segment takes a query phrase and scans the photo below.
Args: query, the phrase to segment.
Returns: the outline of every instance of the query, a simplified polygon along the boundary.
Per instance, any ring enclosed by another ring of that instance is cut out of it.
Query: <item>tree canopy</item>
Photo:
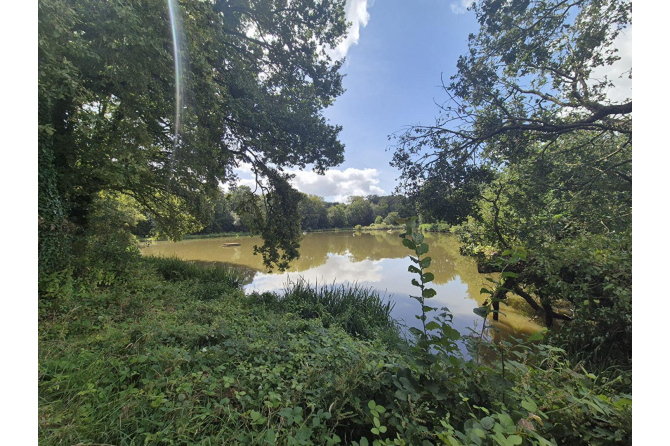
[[[435,125],[411,127],[395,136],[397,144],[392,164],[401,170],[402,187],[415,199],[422,215],[461,224],[458,232],[464,244],[463,251],[479,258],[481,268],[507,272],[493,295],[493,307],[497,312],[500,302],[510,290],[523,297],[533,309],[543,313],[550,327],[555,319],[580,319],[582,323],[571,326],[580,332],[569,339],[575,351],[617,350],[625,365],[630,359],[631,335],[631,315],[632,98],[616,89],[617,77],[633,77],[629,66],[613,78],[602,74],[613,69],[618,59],[617,37],[632,24],[631,2],[624,0],[530,0],[510,2],[487,0],[472,4],[481,30],[469,38],[469,51],[458,59],[458,71],[444,87],[448,100],[440,106]],[[567,302],[569,307],[560,311],[555,307]]]
[[[340,127],[328,124],[320,112],[342,93],[340,62],[331,60],[326,51],[339,43],[346,31],[343,1],[316,3],[310,0],[233,0],[164,2],[155,0],[127,3],[92,0],[40,0],[39,5],[39,98],[41,242],[47,239],[56,219],[86,228],[92,204],[100,192],[111,191],[129,195],[150,214],[163,233],[174,239],[207,223],[221,183],[235,182],[233,168],[248,162],[262,188],[265,210],[256,230],[265,234],[280,221],[297,219],[297,193],[288,183],[285,167],[313,167],[318,173],[343,161],[343,146],[338,139]],[[270,264],[284,263],[294,255],[299,231],[292,225],[293,230],[274,235],[260,249]]]
[[[606,76],[594,77],[598,69],[610,66],[619,59],[614,41],[624,29],[632,24],[630,2],[626,0],[578,0],[570,2],[561,0],[507,2],[496,0],[472,3],[480,26],[480,32],[469,36],[469,52],[458,59],[458,72],[444,88],[449,100],[440,107],[440,113],[433,126],[414,126],[397,136],[397,147],[392,164],[401,169],[405,187],[415,193],[427,179],[438,180],[444,177],[444,185],[448,188],[458,185],[460,179],[476,176],[478,169],[504,165],[525,156],[526,146],[543,143],[545,153],[551,153],[565,137],[577,132],[588,133],[593,141],[609,139],[614,134],[627,136],[621,143],[629,145],[632,134],[632,98],[616,102],[607,97],[616,80]],[[602,170],[622,173],[616,161],[597,166]],[[632,78],[632,70],[619,74]]]

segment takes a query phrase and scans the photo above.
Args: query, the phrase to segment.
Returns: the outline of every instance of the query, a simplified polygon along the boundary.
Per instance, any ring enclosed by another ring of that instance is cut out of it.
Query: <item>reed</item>
[[[398,324],[391,315],[394,305],[391,301],[382,299],[377,291],[372,288],[363,286],[357,283],[321,285],[317,283],[311,284],[303,279],[290,281],[285,285],[282,295],[278,297],[279,305],[284,309],[298,314],[304,318],[322,318],[326,324],[336,323],[346,330],[349,334],[366,339],[378,338],[383,332],[397,338]]]

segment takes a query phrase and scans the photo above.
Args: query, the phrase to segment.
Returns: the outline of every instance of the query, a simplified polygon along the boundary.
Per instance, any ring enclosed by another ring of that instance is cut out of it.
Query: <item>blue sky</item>
[[[446,95],[440,86],[442,76],[446,84],[455,73],[458,57],[466,52],[468,34],[478,32],[478,26],[473,12],[467,10],[466,6],[474,0],[347,0],[346,7],[347,18],[352,24],[349,34],[342,44],[330,53],[336,58],[346,57],[343,68],[345,93],[324,113],[329,122],[344,127],[339,138],[345,145],[345,162],[320,176],[310,171],[290,171],[296,175],[293,184],[299,191],[324,197],[328,201],[344,201],[351,195],[387,195],[394,192],[399,172],[389,165],[394,151],[388,136],[416,124],[432,124],[438,112],[436,104],[446,101]],[[632,27],[617,43],[622,59],[621,63],[592,73],[596,78],[606,75],[612,80],[632,66]],[[630,80],[615,81],[616,88],[608,94],[611,100],[620,101],[627,97],[632,97]],[[254,187],[255,183],[249,168],[238,170],[242,184]]]
[[[433,121],[437,111],[434,101],[442,102],[446,98],[440,86],[442,73],[446,80],[455,73],[458,56],[467,50],[467,35],[477,30],[474,14],[461,7],[456,14],[452,5],[460,6],[455,2],[446,0],[423,0],[410,2],[401,0],[379,0],[368,6],[369,19],[367,25],[361,29],[358,43],[349,48],[343,72],[345,92],[325,114],[333,123],[342,125],[341,140],[346,145],[345,162],[339,168],[375,169],[378,174],[376,187],[382,189],[384,194],[390,194],[394,189],[398,171],[388,165],[392,156],[387,136],[410,125],[420,123],[427,124]]]
[[[438,111],[433,101],[444,102],[445,96],[439,87],[441,73],[447,79],[455,73],[458,56],[467,50],[467,34],[476,32],[477,26],[474,13],[465,11],[461,0],[347,0],[347,18],[353,25],[346,41],[333,52],[337,56],[345,55],[346,59],[343,69],[345,92],[324,114],[331,123],[343,126],[340,139],[345,145],[345,162],[322,177],[308,171],[296,171],[295,186],[303,192],[321,196],[330,201],[344,201],[349,195],[392,194],[399,172],[389,165],[393,154],[387,136],[409,125],[432,122]],[[240,171],[241,184],[252,184],[250,172]]]

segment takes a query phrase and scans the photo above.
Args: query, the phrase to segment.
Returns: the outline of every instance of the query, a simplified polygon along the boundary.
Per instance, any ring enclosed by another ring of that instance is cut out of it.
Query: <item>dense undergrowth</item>
[[[484,343],[476,336],[463,336],[468,345],[490,359],[487,366],[443,350],[430,353],[400,337],[397,325],[389,318],[390,307],[367,288],[311,287],[303,283],[292,284],[282,295],[268,293],[246,297],[240,289],[241,277],[233,270],[200,266],[174,259],[136,258],[121,277],[105,282],[55,274],[41,282],[39,338],[39,444],[372,444],[629,444],[631,399],[623,377],[615,380],[600,378],[571,363],[562,350],[544,344]]]

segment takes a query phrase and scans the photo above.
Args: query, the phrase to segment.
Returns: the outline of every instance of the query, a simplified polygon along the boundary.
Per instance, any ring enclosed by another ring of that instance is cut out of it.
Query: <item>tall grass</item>
[[[213,265],[205,267],[202,265],[189,262],[173,257],[161,257],[147,256],[145,258],[148,263],[154,266],[156,270],[164,279],[172,282],[179,281],[193,280],[206,283],[215,283],[224,284],[231,288],[238,288],[243,283],[244,275],[234,268],[226,266]]]
[[[266,293],[261,297],[265,302],[272,301],[282,310],[296,314],[303,318],[321,318],[325,326],[336,324],[345,329],[351,335],[365,339],[383,338],[398,339],[399,328],[397,323],[391,315],[394,303],[382,299],[377,291],[372,288],[362,286],[357,283],[349,284],[313,285],[302,279],[295,281],[289,281],[285,286],[282,294]]]

